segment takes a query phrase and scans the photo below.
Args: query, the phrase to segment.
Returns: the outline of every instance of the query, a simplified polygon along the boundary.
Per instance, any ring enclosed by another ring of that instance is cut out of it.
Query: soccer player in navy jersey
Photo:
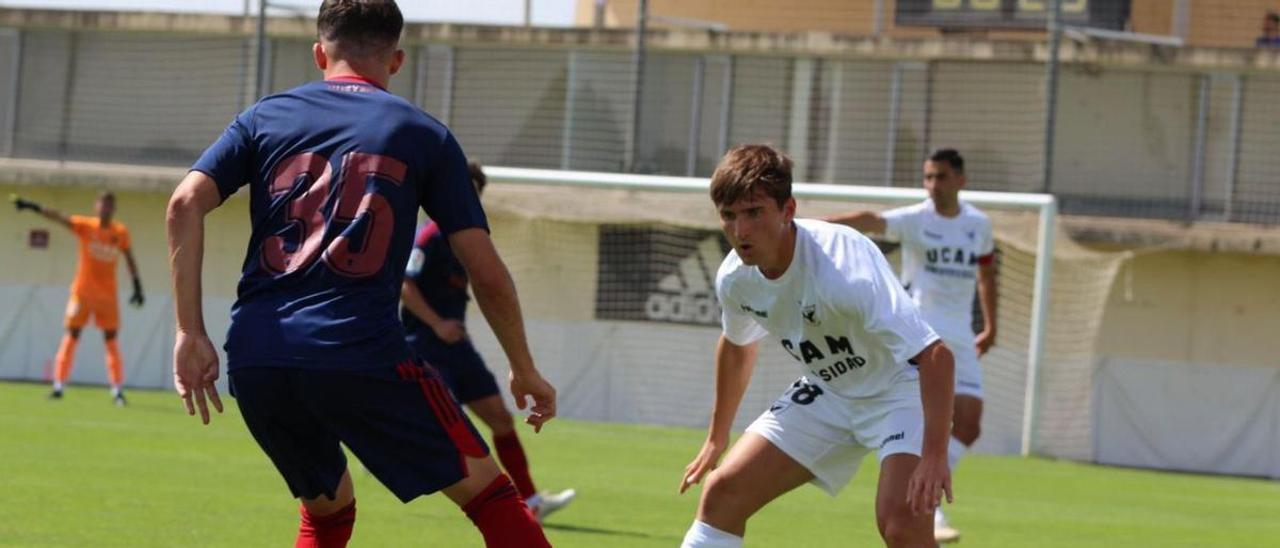
[[[248,428],[302,504],[297,547],[346,546],[355,520],[355,499],[342,444],[403,502],[439,490],[459,505],[480,530],[488,547],[548,546],[545,536],[506,475],[501,473],[486,446],[434,369],[414,358],[398,316],[398,300],[420,206],[438,224],[468,274],[479,305],[495,331],[511,363],[511,392],[522,410],[532,398],[532,414],[525,420],[538,430],[555,415],[555,390],[538,372],[529,353],[514,285],[495,249],[460,146],[444,125],[384,89],[405,58],[397,43],[404,21],[393,0],[325,0],[320,7],[314,59],[325,78],[261,100],[236,118],[180,183],[169,203],[167,219],[176,304],[175,385],[189,413],[209,422],[208,403],[220,412],[222,407],[214,382],[219,376],[219,361],[203,325],[200,278],[204,239],[203,218],[240,187],[248,185],[252,231],[225,346],[230,388]]]
[[[469,299],[467,273],[452,251],[448,240],[435,222],[429,222],[419,230],[410,256],[402,289],[402,319],[407,332],[407,339],[418,356],[436,369],[456,397],[488,426],[492,433],[493,447],[501,464],[539,521],[570,503],[576,495],[574,490],[538,493],[530,474],[528,462],[517,433],[512,415],[503,403],[496,380],[468,338],[465,327],[465,313]],[[479,163],[469,162],[468,169],[478,194],[483,192],[487,179]]]

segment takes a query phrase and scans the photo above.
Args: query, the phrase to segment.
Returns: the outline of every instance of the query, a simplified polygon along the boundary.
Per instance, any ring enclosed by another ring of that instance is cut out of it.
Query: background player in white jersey
[[[995,343],[997,286],[991,220],[974,206],[959,199],[959,192],[966,184],[963,158],[955,149],[939,149],[931,154],[924,165],[924,186],[931,197],[921,203],[884,212],[858,211],[833,217],[828,220],[848,225],[863,232],[883,233],[886,239],[902,243],[902,281],[928,323],[943,339],[955,355],[956,379],[954,421],[949,452],[949,464],[953,471],[957,461],[979,436],[983,406],[982,377],[978,359]],[[935,515],[935,533],[939,541],[955,541],[960,532],[949,526],[940,508]],[[974,336],[972,317],[975,280],[985,326]]]
[[[931,515],[943,496],[952,499],[946,456],[948,432],[951,421],[954,374],[951,354],[921,317],[874,243],[854,230],[820,221],[794,219],[796,203],[791,196],[791,161],[779,151],[764,145],[743,145],[728,152],[712,177],[711,197],[719,211],[725,235],[733,247],[717,274],[716,287],[723,310],[723,333],[717,346],[715,401],[708,437],[697,457],[685,468],[681,493],[713,469],[701,498],[696,519],[683,540],[686,547],[741,547],[748,518],[773,499],[805,483],[812,482],[834,496],[851,478],[864,456],[875,449],[881,462],[876,511],[879,533],[889,546],[933,546]],[[731,424],[749,381],[760,340],[769,335],[800,363],[804,375],[750,426],[717,470],[717,461],[727,448]]]

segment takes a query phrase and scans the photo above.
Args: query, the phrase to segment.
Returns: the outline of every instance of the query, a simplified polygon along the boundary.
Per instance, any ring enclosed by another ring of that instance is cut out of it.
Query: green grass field
[[[185,415],[176,396],[166,392],[131,391],[129,408],[113,408],[103,388],[71,388],[63,401],[45,401],[46,386],[0,382],[0,546],[291,546],[297,521],[296,506],[275,471],[250,438],[233,407],[206,428]],[[974,456],[963,462],[956,482],[957,503],[948,514],[965,535],[963,546],[1275,546],[1280,535],[1280,483],[1117,469],[1035,459]],[[560,419],[538,436],[524,436],[537,483],[544,489],[575,487],[579,500],[545,524],[552,543],[565,547],[677,546],[694,513],[697,493],[676,496],[679,473],[698,449],[703,433],[699,430],[581,422]],[[811,486],[795,491],[764,510],[750,523],[747,546],[878,546],[873,519],[874,460],[868,460],[853,484],[833,500]],[[467,519],[440,495],[402,505],[370,477],[356,471],[359,515],[352,546],[479,546],[480,538]]]

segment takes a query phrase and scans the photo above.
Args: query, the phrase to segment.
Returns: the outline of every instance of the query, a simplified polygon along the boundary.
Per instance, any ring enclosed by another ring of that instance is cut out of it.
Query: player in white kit
[[[684,547],[741,547],[748,518],[773,499],[809,481],[834,495],[851,479],[864,455],[876,450],[881,463],[876,509],[878,530],[888,546],[933,546],[932,514],[943,498],[952,499],[946,455],[952,408],[954,368],[951,354],[920,315],[873,241],[849,228],[820,221],[794,219],[796,203],[791,196],[791,161],[779,151],[764,145],[745,145],[729,150],[712,177],[711,196],[719,211],[725,235],[733,247],[720,268],[715,285],[723,310],[723,332],[716,350],[715,403],[707,440],[681,480],[681,493],[712,470],[702,494],[696,519],[684,538]],[[717,470],[717,462],[728,446],[731,425],[749,381],[760,340],[770,336],[798,362],[804,375],[750,426]]]
[[[949,451],[949,466],[953,471],[958,460],[979,436],[983,406],[982,375],[978,359],[995,343],[997,286],[991,223],[986,215],[970,204],[959,200],[959,192],[966,184],[963,157],[955,149],[940,149],[932,153],[924,165],[924,185],[931,197],[922,203],[883,212],[859,211],[832,217],[831,221],[848,225],[862,232],[883,233],[887,239],[902,244],[902,281],[928,323],[942,338],[954,355],[956,372],[954,421]],[[938,542],[958,541],[959,532],[949,525],[940,508],[935,515],[935,532]],[[975,338],[971,313],[976,285],[985,326]]]

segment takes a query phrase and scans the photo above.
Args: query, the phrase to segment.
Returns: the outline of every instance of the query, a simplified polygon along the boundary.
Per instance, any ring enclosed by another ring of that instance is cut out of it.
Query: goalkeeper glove
[[[17,210],[20,211],[26,209],[39,213],[43,212],[42,206],[35,202],[21,198],[17,195],[11,194],[10,199],[14,204]]]
[[[141,284],[139,279],[135,277],[133,280],[133,294],[128,302],[135,307],[142,307],[145,301]]]

